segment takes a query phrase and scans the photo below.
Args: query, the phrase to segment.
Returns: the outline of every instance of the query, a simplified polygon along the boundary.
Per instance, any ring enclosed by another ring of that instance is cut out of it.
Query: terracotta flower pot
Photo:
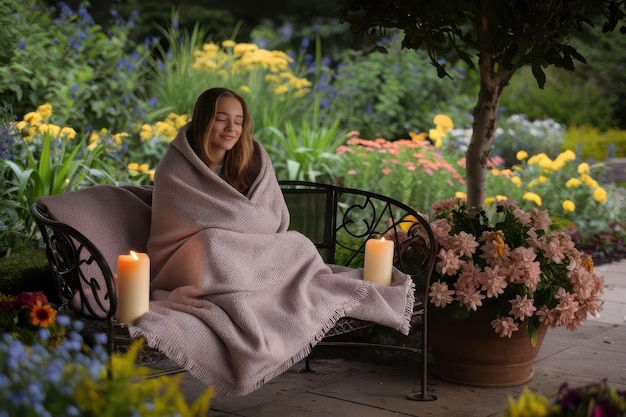
[[[523,324],[511,338],[501,338],[491,327],[490,322],[493,317],[487,313],[479,312],[464,320],[446,320],[444,314],[436,309],[432,309],[429,328],[430,346],[435,363],[432,369],[434,375],[443,380],[464,385],[483,387],[507,387],[521,385],[532,379],[533,375],[532,366],[547,331],[547,326],[540,326],[537,333],[537,343],[533,347],[527,332],[527,325]]]

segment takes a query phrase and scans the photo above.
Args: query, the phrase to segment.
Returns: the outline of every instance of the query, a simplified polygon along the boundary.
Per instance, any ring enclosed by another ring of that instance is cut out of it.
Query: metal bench
[[[74,315],[85,322],[84,334],[87,339],[96,332],[107,333],[109,351],[125,352],[132,341],[126,326],[115,321],[117,298],[111,265],[117,255],[130,249],[145,251],[150,218],[151,188],[130,186],[96,186],[62,195],[40,198],[31,208],[31,212],[40,229],[61,302],[60,311]],[[341,319],[318,346],[360,346],[407,351],[418,356],[421,367],[421,390],[408,397],[415,400],[432,400],[437,398],[427,391],[427,310],[425,302],[437,251],[435,240],[427,220],[408,205],[383,195],[334,185],[297,181],[281,181],[281,188],[289,209],[291,218],[290,229],[299,231],[311,239],[326,262],[356,268],[362,267],[366,241],[371,237],[383,235],[396,241],[394,260],[394,266],[412,277],[416,285],[414,317],[413,323],[421,332],[419,346],[384,345],[351,340],[350,335],[375,325],[369,322],[346,318]],[[178,367],[158,351],[144,346],[138,358],[138,365],[152,367],[155,375],[179,371]],[[97,211],[100,199],[119,202],[120,211],[116,213],[94,213],[92,223],[72,206],[73,196],[79,201],[93,200],[93,210]],[[125,221],[123,213],[127,210],[140,211],[133,221]],[[94,225],[99,220],[98,216],[113,216],[112,227],[107,221]],[[311,370],[308,358],[305,369]],[[137,224],[136,218],[142,219],[143,224]]]

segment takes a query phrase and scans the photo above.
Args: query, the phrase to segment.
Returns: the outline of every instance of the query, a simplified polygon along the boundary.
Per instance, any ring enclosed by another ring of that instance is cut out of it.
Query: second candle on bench
[[[374,283],[381,286],[391,286],[391,281],[393,264],[394,244],[393,240],[387,240],[383,239],[369,239],[366,243],[365,248],[364,271],[363,279]]]

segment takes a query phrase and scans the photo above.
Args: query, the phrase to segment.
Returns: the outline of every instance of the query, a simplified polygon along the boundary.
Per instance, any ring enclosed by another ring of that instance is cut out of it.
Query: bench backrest
[[[79,315],[106,320],[111,318],[116,311],[117,299],[113,277],[116,273],[118,255],[127,253],[131,250],[145,251],[150,225],[151,187],[125,186],[95,186],[81,190],[38,199],[31,211],[41,231],[46,247],[47,256],[55,275],[55,282],[61,301]],[[435,240],[427,220],[409,206],[383,195],[332,185],[308,182],[281,181],[281,186],[291,217],[290,229],[299,231],[311,239],[326,262],[356,268],[363,266],[364,250],[367,239],[383,235],[396,241],[394,263],[397,268],[413,276],[420,294],[415,294],[423,300],[433,270],[436,253]],[[101,208],[114,206],[113,211],[102,212]]]

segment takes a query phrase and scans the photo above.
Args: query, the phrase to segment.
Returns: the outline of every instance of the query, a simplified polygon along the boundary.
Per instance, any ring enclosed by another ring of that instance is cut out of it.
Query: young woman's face
[[[236,98],[230,97],[220,97],[216,104],[216,111],[212,127],[208,134],[214,159],[217,164],[222,164],[226,153],[237,143],[241,135],[243,127],[243,109],[241,104]]]

